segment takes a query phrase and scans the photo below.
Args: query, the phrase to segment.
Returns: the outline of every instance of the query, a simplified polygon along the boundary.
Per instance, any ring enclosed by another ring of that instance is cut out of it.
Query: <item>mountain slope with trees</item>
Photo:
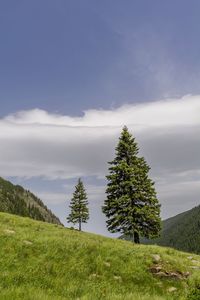
[[[0,212],[0,284],[0,299],[31,300],[65,300],[72,299],[88,300],[92,299],[99,300],[134,300],[186,300],[199,299],[200,295],[199,285],[200,279],[200,256],[190,254],[167,248],[149,245],[140,245],[125,241],[109,238],[65,228],[55,224],[50,224]]]
[[[0,177],[0,211],[18,215],[23,216],[29,217],[34,219],[57,224],[61,224],[60,220],[44,205],[42,201],[29,191],[18,185],[15,185],[8,181]]]
[[[162,222],[162,229],[160,237],[152,240],[145,239],[141,239],[141,242],[145,244],[155,244],[163,246],[168,246],[183,251],[191,252],[195,253],[200,254],[200,233],[199,235],[200,229],[200,205],[192,209],[167,219]],[[121,236],[122,239],[131,240],[129,237]]]
[[[163,221],[163,228],[161,234],[161,236],[157,239],[149,241],[148,239],[145,243],[162,245],[163,246],[167,246],[175,248],[184,251],[192,252],[200,254],[200,205],[190,210]]]

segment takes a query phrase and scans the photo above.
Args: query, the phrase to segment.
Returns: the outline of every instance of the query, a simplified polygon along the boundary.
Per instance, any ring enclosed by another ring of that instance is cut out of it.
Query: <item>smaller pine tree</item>
[[[69,208],[70,206],[71,211],[68,217],[67,216],[67,221],[70,223],[76,224],[77,222],[79,225],[79,231],[81,231],[81,227],[82,223],[86,223],[89,218],[89,212],[88,205],[87,196],[83,183],[79,177],[77,185],[75,186],[75,190],[73,194],[70,204]]]

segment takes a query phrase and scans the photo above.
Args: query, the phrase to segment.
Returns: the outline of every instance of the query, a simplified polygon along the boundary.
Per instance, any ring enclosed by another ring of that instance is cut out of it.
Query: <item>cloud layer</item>
[[[37,109],[29,111],[23,111],[6,117],[0,121],[0,169],[2,175],[27,177],[38,176],[42,176],[50,178],[65,178],[81,176],[104,176],[107,168],[107,161],[113,158],[114,152],[114,148],[121,130],[122,126],[126,124],[136,137],[139,143],[142,153],[150,162],[153,170],[159,172],[163,172],[167,170],[174,171],[184,171],[199,168],[198,160],[200,145],[199,132],[200,134],[200,96],[188,96],[178,100],[167,100],[145,104],[123,106],[114,110],[102,111],[94,110],[86,111],[82,117],[75,118],[53,114]]]
[[[107,162],[114,157],[114,151],[122,126],[127,125],[138,141],[141,152],[145,157],[152,168],[151,174],[156,183],[159,194],[163,201],[174,196],[181,198],[186,202],[185,189],[188,185],[193,186],[194,198],[187,200],[195,202],[200,200],[195,198],[200,195],[198,186],[199,178],[196,174],[200,171],[200,96],[186,96],[180,99],[169,99],[145,104],[127,105],[111,110],[91,110],[84,112],[83,117],[72,117],[49,113],[38,109],[23,111],[7,116],[0,120],[0,172],[2,176],[14,176],[24,178],[28,178],[41,176],[50,179],[63,179],[88,176],[103,178],[107,172]],[[167,196],[165,189],[171,189],[172,193]]]
[[[83,117],[77,117],[63,116],[56,114],[50,114],[47,112],[42,110],[36,109],[28,111],[21,111],[6,117],[3,120],[13,124],[37,125],[35,124],[44,125],[78,127],[97,127],[129,125],[134,126],[134,129],[142,129],[147,128],[150,126],[167,126],[190,125],[199,125],[200,101],[200,96],[192,96],[188,95],[180,99],[167,99],[162,101],[133,105],[125,105],[113,110],[91,110],[85,111]]]

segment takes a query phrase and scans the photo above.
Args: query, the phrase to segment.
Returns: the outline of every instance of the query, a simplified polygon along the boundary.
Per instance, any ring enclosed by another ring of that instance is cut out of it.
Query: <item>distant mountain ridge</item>
[[[192,209],[167,219],[162,222],[162,230],[161,235],[159,238],[151,240],[141,239],[141,243],[148,244],[156,244],[158,245],[172,247],[179,250],[184,251],[200,254],[200,205]],[[131,240],[127,237],[122,236],[121,238],[124,239]]]
[[[29,217],[36,220],[39,220],[51,223],[62,225],[59,219],[48,209],[46,205],[44,205],[42,201],[32,193],[19,185],[15,185],[8,181],[0,177],[0,211],[18,215],[23,216]]]

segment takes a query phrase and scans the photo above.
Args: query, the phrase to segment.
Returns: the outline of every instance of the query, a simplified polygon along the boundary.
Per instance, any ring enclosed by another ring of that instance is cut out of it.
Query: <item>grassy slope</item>
[[[71,299],[93,300],[98,299],[156,300],[171,299],[187,299],[188,286],[200,281],[200,271],[190,268],[193,263],[187,254],[172,249],[155,246],[134,245],[130,242],[102,237],[97,235],[79,232],[74,230],[66,229],[61,226],[41,222],[0,212],[0,299],[13,299],[17,300],[42,299],[52,300]],[[148,269],[153,265],[152,254],[160,254],[163,268],[169,271],[190,271],[191,275],[189,279],[179,280],[154,277]],[[200,265],[200,257],[193,254],[193,259],[196,260],[195,265]],[[169,287],[177,287],[175,292],[168,292]],[[188,298],[189,299],[200,299],[200,298]]]

